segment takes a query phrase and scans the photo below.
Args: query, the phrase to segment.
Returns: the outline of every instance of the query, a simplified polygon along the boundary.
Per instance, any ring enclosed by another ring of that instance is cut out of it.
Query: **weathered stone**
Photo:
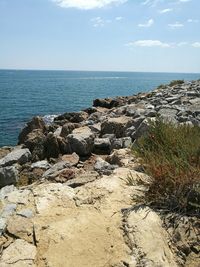
[[[161,220],[157,214],[148,208],[141,208],[136,210],[131,211],[129,215],[127,221],[127,234],[130,241],[130,244],[132,248],[135,260],[135,266],[139,265],[142,266],[162,266],[169,267],[173,266],[174,267],[178,266],[175,261],[174,255],[171,251],[167,241],[168,236],[164,229],[162,228],[162,224]],[[141,258],[137,257],[137,255],[141,255]]]
[[[35,266],[36,252],[36,247],[33,245],[21,239],[16,239],[8,248],[3,251],[2,256],[0,262],[0,266],[5,267],[10,267],[8,266],[17,267],[33,267]]]
[[[132,156],[131,155],[131,151],[128,149],[121,149],[117,150],[114,150],[112,154],[107,157],[106,160],[107,161],[111,164],[113,165],[117,165],[121,167],[126,166],[128,165],[131,160],[133,160]]]
[[[19,177],[18,174],[19,174],[17,169],[16,166],[8,166],[6,167],[0,167],[0,188],[1,188],[7,185],[16,184],[16,181],[17,183]]]
[[[4,208],[1,214],[2,219],[3,218],[7,218],[12,215],[13,215],[17,207],[17,205],[15,204],[7,204]]]
[[[78,176],[66,182],[66,186],[67,185],[73,188],[79,187],[91,182],[92,182],[97,179],[97,178],[99,174],[97,172],[93,171],[87,171],[82,174],[78,174]]]
[[[0,167],[10,166],[11,165],[15,163],[24,164],[28,162],[31,158],[31,154],[29,150],[30,149],[14,149],[13,151],[8,154],[3,158],[0,161]]]
[[[17,215],[19,215],[26,218],[32,218],[34,216],[34,212],[30,209],[24,209],[19,211],[18,210]]]
[[[40,131],[44,133],[46,130],[46,126],[42,118],[37,116],[38,117],[33,117],[31,121],[27,123],[27,124],[24,129],[23,129],[19,135],[18,140],[19,140],[19,144],[23,144],[27,138],[27,135],[34,130],[37,129],[42,130]]]
[[[70,122],[75,123],[79,123],[87,119],[88,118],[88,114],[86,112],[82,111],[81,112],[77,112],[65,113],[61,115],[60,115],[54,119],[55,123],[57,121],[64,120],[68,120]]]
[[[11,218],[10,218],[7,225],[7,230],[11,235],[21,239],[25,240],[30,243],[33,243],[33,224],[30,219],[20,216],[15,216]]]
[[[78,164],[79,160],[79,157],[75,152],[69,155],[63,155],[62,157],[62,161],[66,162],[68,166],[76,166]]]
[[[59,172],[66,168],[70,167],[68,162],[64,161],[61,161],[55,164],[43,174],[44,179],[45,178],[49,178],[52,179],[59,175]]]
[[[51,167],[51,163],[50,165],[49,162],[46,160],[42,160],[44,161],[39,161],[32,164],[31,167],[32,169],[36,168],[43,169],[47,170],[48,169]]]
[[[73,130],[72,134],[68,135],[67,140],[68,138],[72,152],[76,152],[76,153],[81,156],[85,156],[90,155],[93,149],[94,135],[90,129],[86,126],[85,127],[81,127],[77,129]]]
[[[57,182],[64,183],[69,180],[73,179],[75,176],[75,171],[73,169],[69,169],[67,168],[59,172],[59,174],[55,177],[55,181]]]
[[[126,130],[126,129],[130,127],[132,123],[132,119],[128,117],[124,116],[120,116],[122,117],[113,118],[109,118],[105,121],[102,123],[101,128],[101,133],[102,135],[107,134],[115,134],[117,138],[123,137]]]
[[[7,220],[4,218],[0,218],[0,238],[4,232],[5,232],[7,224]]]
[[[46,150],[46,157],[49,158],[57,158],[59,155],[60,151],[58,142],[57,138],[53,133],[49,133],[47,136],[45,144]]]
[[[94,141],[94,153],[99,154],[109,154],[110,152],[111,147],[111,143],[109,139],[110,138],[96,138]]]
[[[110,164],[104,160],[100,158],[98,158],[94,166],[95,171],[96,171],[101,174],[108,175],[110,175],[112,172],[116,167],[116,166]]]
[[[35,129],[27,135],[25,140],[24,141],[25,146],[31,151],[32,155],[32,160],[34,161],[43,160],[45,157],[45,145],[46,137],[42,131],[41,129]]]
[[[69,134],[73,133],[72,132],[75,128],[79,128],[81,125],[78,123],[67,123],[63,125],[60,136],[66,138]]]

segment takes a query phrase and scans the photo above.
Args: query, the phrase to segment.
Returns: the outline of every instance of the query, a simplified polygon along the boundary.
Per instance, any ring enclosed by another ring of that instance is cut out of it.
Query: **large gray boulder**
[[[15,184],[18,180],[18,171],[16,167],[17,166],[8,166],[4,167],[0,167],[0,188],[1,188],[7,185]]]
[[[94,134],[89,127],[85,126],[86,127],[81,127],[74,130],[73,130],[72,134],[68,135],[67,139],[70,145],[71,149],[72,152],[76,152],[79,156],[85,156],[90,155],[93,149],[93,145],[95,136]]]
[[[102,123],[101,128],[101,133],[102,135],[107,134],[115,134],[117,138],[123,137],[127,128],[131,127],[132,123],[132,118],[125,116],[120,116],[122,117],[113,118],[109,118]]]
[[[16,163],[23,164],[27,163],[31,158],[31,154],[28,148],[23,149],[19,148],[21,149],[15,149],[0,160],[0,167],[10,166],[11,165]]]

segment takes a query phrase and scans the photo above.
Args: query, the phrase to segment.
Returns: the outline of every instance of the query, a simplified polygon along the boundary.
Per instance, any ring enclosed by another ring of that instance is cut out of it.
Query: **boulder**
[[[25,140],[24,141],[25,146],[31,151],[32,155],[32,160],[34,161],[43,160],[45,157],[45,147],[46,137],[42,131],[41,129],[35,129],[27,135]]]
[[[69,163],[65,161],[61,161],[55,164],[43,174],[43,178],[53,179],[54,178],[59,175],[60,171],[64,170],[66,168],[70,167]]]
[[[67,163],[67,165],[73,167],[71,166],[76,166],[78,164],[79,160],[79,157],[75,152],[69,155],[63,155],[62,157],[62,161]]]
[[[60,183],[64,183],[69,180],[73,179],[75,176],[75,171],[72,169],[67,168],[59,172],[59,174],[55,177],[55,181]]]
[[[20,149],[15,149],[4,157],[5,158],[0,159],[0,167],[10,166],[11,165],[17,163],[22,164],[20,165],[27,163],[31,158],[31,154],[28,148],[24,149],[18,148]]]
[[[39,161],[32,164],[31,167],[32,169],[36,168],[43,169],[47,170],[48,169],[51,167],[51,163],[50,165],[49,162],[46,160],[42,160],[44,161]]]
[[[80,112],[70,112],[70,113],[68,112],[61,115],[60,115],[53,120],[56,122],[61,120],[66,120],[73,123],[79,123],[86,120],[88,118],[88,114],[86,112],[82,111]]]
[[[16,167],[17,166],[7,166],[5,167],[0,167],[0,188],[1,188],[7,185],[16,184],[16,181],[17,183],[19,177],[18,175],[18,171]]]
[[[78,123],[68,123],[64,124],[61,131],[60,136],[66,138],[69,134],[73,133],[72,132],[75,128],[79,128],[81,125]]]
[[[106,161],[113,165],[117,165],[121,167],[126,166],[133,160],[133,157],[132,157],[130,149],[125,148],[125,149],[114,150],[113,153],[106,158]]]
[[[96,162],[94,166],[95,171],[96,171],[100,174],[106,175],[110,175],[117,166],[116,165],[112,165],[107,162],[101,158],[97,158]]]
[[[102,135],[107,134],[115,134],[117,138],[123,137],[125,132],[127,128],[131,127],[132,123],[132,119],[130,117],[124,116],[120,116],[122,117],[113,118],[109,118],[102,123],[101,128],[101,133]]]
[[[33,119],[29,122],[27,124],[24,128],[19,135],[18,140],[19,140],[18,142],[19,144],[23,144],[27,138],[27,135],[34,130],[37,129],[42,130],[40,131],[44,133],[46,130],[46,126],[44,121],[41,117],[35,116],[37,117],[33,117]]]
[[[69,141],[71,149],[72,152],[76,152],[79,156],[85,156],[90,155],[93,149],[93,145],[94,139],[95,138],[94,134],[89,127],[85,126],[86,127],[81,127],[77,129],[73,130],[72,134],[68,135],[67,140]]]
[[[94,143],[94,153],[99,154],[109,154],[111,149],[111,143],[109,138],[95,138]]]
[[[58,158],[58,157],[60,153],[59,144],[57,138],[54,134],[50,132],[50,134],[49,132],[46,138],[45,146],[46,156],[48,158]]]

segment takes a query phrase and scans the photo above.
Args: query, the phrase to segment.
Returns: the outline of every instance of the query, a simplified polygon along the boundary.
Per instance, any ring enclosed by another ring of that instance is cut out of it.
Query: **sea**
[[[173,80],[181,79],[188,80],[195,80],[200,78],[200,74],[174,73],[116,72],[90,71],[66,71],[12,70],[0,70],[0,147],[4,146],[17,145],[17,138],[20,131],[29,120],[35,115],[44,116],[45,120],[51,120],[56,115],[66,112],[79,111],[91,106],[94,99],[119,96],[126,96],[135,94],[139,92],[146,92],[151,90],[162,84],[166,84]]]

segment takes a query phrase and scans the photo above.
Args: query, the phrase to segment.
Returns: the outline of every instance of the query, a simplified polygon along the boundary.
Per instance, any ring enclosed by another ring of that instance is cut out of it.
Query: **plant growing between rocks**
[[[181,212],[190,215],[200,215],[200,127],[197,126],[191,127],[187,125],[175,125],[170,122],[165,122],[159,118],[155,122],[149,122],[150,126],[147,134],[139,139],[133,146],[133,152],[139,159],[145,171],[152,179],[151,183],[148,185],[148,189],[145,193],[145,202],[149,204],[152,207],[172,211]]]

